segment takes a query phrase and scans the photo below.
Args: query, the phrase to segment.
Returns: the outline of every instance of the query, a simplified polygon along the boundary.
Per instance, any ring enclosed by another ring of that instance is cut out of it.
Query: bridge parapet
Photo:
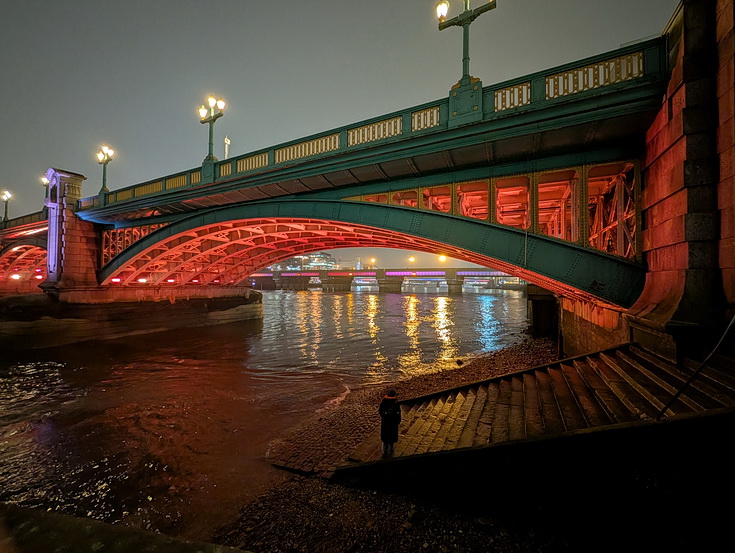
[[[47,212],[44,208],[44,210],[26,215],[9,219],[1,223],[0,229],[0,238],[5,238],[6,234],[11,235],[15,233],[23,227],[26,227],[30,225],[35,225],[47,221]]]
[[[520,78],[484,87],[478,103],[479,121],[485,122],[530,111],[543,109],[573,99],[581,99],[619,90],[642,83],[662,81],[666,69],[665,38],[657,38]],[[453,128],[452,119],[462,114],[450,111],[450,100],[446,98],[366,120],[218,162],[215,166],[213,182],[222,182],[286,168],[298,163],[309,162],[342,153],[355,152],[447,130]],[[211,184],[202,175],[202,168],[195,168],[96,196],[80,199],[79,210],[87,211],[169,193],[174,190]]]

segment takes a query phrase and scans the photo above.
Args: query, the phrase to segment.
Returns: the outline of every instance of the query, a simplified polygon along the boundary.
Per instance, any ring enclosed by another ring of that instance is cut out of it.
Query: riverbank
[[[268,458],[276,465],[295,471],[290,478],[243,507],[237,520],[217,530],[210,539],[215,543],[260,552],[319,552],[323,553],[368,552],[483,552],[487,551],[512,552],[564,550],[563,545],[548,529],[499,517],[494,509],[482,509],[464,504],[431,501],[425,497],[414,497],[384,491],[352,489],[329,483],[326,478],[375,427],[377,406],[387,386],[373,386],[355,390],[338,405],[320,412],[272,444]],[[391,384],[403,399],[482,380],[553,361],[557,358],[556,346],[548,340],[527,340],[521,343],[467,362],[459,359],[456,369],[427,374]]]
[[[262,294],[245,287],[241,295],[209,298],[190,297],[111,301],[107,302],[73,303],[61,301],[46,295],[32,294],[0,298],[0,351],[19,351],[51,348],[94,341],[113,340],[136,335],[162,332],[180,329],[219,325],[233,322],[263,318]]]

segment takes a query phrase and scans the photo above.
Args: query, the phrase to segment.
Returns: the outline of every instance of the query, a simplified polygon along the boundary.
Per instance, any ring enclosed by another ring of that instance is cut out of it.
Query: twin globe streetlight
[[[217,99],[211,96],[207,100],[208,107],[202,104],[198,111],[201,124],[209,124],[209,136],[208,155],[206,159],[214,161],[216,159],[213,154],[214,142],[214,135],[213,131],[215,122],[224,115],[223,111],[226,104],[223,99]]]
[[[103,166],[103,171],[102,186],[100,190],[100,194],[109,192],[109,191],[106,185],[107,173],[107,166],[112,159],[115,153],[115,151],[107,146],[103,145],[100,151],[97,153],[98,163]]]
[[[205,164],[212,164],[216,159],[213,154],[213,135],[214,123],[224,114],[225,100],[209,97],[207,100],[208,107],[202,105],[198,111],[200,118],[202,124],[209,124],[209,146],[207,158],[205,158]],[[98,194],[104,194],[110,192],[106,185],[107,179],[107,166],[114,156],[116,152],[105,144],[97,154],[98,161],[103,167],[102,186]],[[6,203],[6,212],[7,210],[7,201]]]

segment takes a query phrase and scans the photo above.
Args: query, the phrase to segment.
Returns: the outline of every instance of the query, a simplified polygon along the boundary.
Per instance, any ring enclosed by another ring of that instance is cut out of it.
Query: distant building
[[[333,256],[325,252],[319,252],[310,254],[295,256],[268,267],[269,270],[282,271],[328,270],[332,270],[339,267]]]

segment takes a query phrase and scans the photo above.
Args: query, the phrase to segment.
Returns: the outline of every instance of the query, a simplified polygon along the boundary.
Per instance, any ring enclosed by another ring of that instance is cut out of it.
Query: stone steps
[[[654,420],[698,367],[698,363],[688,360],[676,365],[633,344],[557,362],[486,381],[401,402],[403,417],[393,458],[397,458],[512,442],[545,438],[621,424]],[[697,378],[660,417],[687,416],[710,410],[735,407],[735,360],[717,355]],[[350,461],[360,463],[381,460],[379,432],[375,431],[350,456]]]

